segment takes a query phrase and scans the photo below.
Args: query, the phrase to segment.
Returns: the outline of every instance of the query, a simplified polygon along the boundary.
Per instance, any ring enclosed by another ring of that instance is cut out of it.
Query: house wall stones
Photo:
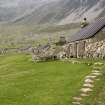
[[[85,53],[85,47],[86,41],[77,41],[72,43],[71,43],[67,45],[67,53],[66,53],[69,58],[80,58],[84,57]]]
[[[95,36],[91,38],[86,40],[85,52],[85,56],[91,58],[89,57],[96,58],[105,58],[105,28],[104,28],[98,32]]]
[[[86,46],[85,50],[85,54],[87,54],[84,56],[91,58],[105,58],[105,39],[97,42],[91,43],[90,43]]]
[[[77,55],[78,58],[83,58],[85,54],[85,47],[86,41],[81,41],[78,43],[77,50],[78,54]]]
[[[105,28],[104,28],[97,33],[97,34],[92,37],[88,39],[77,41],[73,42],[68,44],[66,48],[67,48],[67,52],[66,53],[69,58],[73,57],[74,58],[103,58],[101,59],[105,58]]]

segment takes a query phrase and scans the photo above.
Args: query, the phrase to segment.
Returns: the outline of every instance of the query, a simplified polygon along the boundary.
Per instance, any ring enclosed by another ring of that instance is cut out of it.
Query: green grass
[[[71,105],[72,97],[77,95],[78,93],[79,95],[79,90],[81,87],[83,83],[84,77],[90,73],[91,71],[91,67],[86,65],[87,64],[71,64],[67,62],[58,62],[60,61],[54,62],[49,62],[35,63],[31,61],[31,57],[28,55],[19,55],[13,54],[15,55],[10,55],[0,56],[0,105]]]
[[[95,81],[94,86],[95,84],[95,86],[93,90],[95,90],[90,94],[91,95],[83,100],[83,105],[105,105],[105,66],[103,66],[101,70],[102,74],[102,75],[97,78],[101,80]]]

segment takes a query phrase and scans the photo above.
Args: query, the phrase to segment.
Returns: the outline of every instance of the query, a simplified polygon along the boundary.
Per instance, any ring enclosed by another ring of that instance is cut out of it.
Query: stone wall
[[[32,48],[0,48],[0,55],[11,53],[26,53],[30,54],[32,52],[31,49]]]
[[[103,58],[101,59],[105,58],[105,28],[102,29],[102,30],[98,32],[95,36],[91,38],[86,40],[85,53],[85,57],[94,58]]]
[[[67,44],[65,48],[66,54],[68,58],[76,58],[77,56],[77,43],[69,43],[71,44]]]
[[[83,58],[85,54],[85,47],[86,41],[80,41],[77,46],[77,53],[78,51],[77,56],[79,58]]]
[[[105,58],[105,28],[104,28],[94,36],[91,38],[84,40],[77,41],[75,42],[69,43],[66,47],[67,50],[66,51],[67,57],[72,58],[70,57],[75,58],[103,58],[101,59]]]
[[[66,53],[69,58],[72,58],[70,57],[75,58],[81,58],[85,56],[84,53],[85,55],[85,41],[78,41],[68,44],[66,48],[67,48]]]
[[[66,54],[68,58],[100,58],[104,59],[105,57],[105,39],[103,40],[92,43],[91,44],[89,40],[91,39],[88,40],[82,41],[81,41],[77,43],[71,43],[66,46]]]
[[[101,59],[105,58],[105,39],[103,40],[92,43],[88,43],[87,41],[87,44],[85,48],[85,57],[92,58],[103,58]]]

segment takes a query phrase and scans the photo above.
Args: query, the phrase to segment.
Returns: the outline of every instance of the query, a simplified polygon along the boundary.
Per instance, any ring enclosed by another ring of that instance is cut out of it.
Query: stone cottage
[[[32,60],[35,61],[45,61],[56,60],[60,59],[58,60],[65,58],[65,54],[66,54],[64,50],[65,49],[64,46],[60,45],[62,46],[59,46],[54,43],[52,44],[51,45],[49,44],[45,45],[41,45],[35,48],[33,48],[31,49],[32,55]]]
[[[68,44],[65,46],[67,46],[66,49],[66,54],[68,58],[105,58],[105,17],[103,17],[101,18],[96,20],[92,23],[91,23],[87,26],[79,31],[78,33],[71,36],[68,40]]]

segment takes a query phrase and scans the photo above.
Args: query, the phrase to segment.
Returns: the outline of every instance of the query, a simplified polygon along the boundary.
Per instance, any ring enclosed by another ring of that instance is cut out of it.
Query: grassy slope
[[[73,34],[79,30],[79,29],[76,25],[75,27],[70,25],[58,26],[51,26],[53,27],[49,26],[50,27],[46,26],[42,26],[26,25],[10,25],[12,24],[8,25],[0,26],[0,48],[17,47],[26,46],[30,44],[32,45],[36,45],[40,43],[40,44],[47,43],[49,38],[53,40],[54,41],[58,40],[59,36],[67,36],[67,37]]]
[[[84,77],[89,74],[91,70],[90,67],[84,64],[78,65],[80,64],[73,64],[61,62],[53,62],[39,63],[35,63],[30,60],[30,56],[26,55],[9,55],[7,56],[0,56],[0,103],[3,105],[68,105],[70,104],[72,100],[72,96],[74,96],[78,94],[78,91],[82,85]]]

